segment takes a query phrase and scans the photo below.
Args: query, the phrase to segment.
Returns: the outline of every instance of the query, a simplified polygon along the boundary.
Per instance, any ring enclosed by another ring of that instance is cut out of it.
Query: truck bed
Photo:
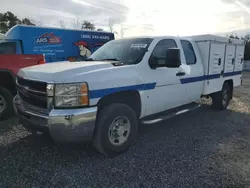
[[[15,74],[22,68],[31,66],[36,65],[43,62],[44,60],[44,59],[43,55],[37,55],[15,54],[0,54],[0,69],[9,70],[11,71]]]

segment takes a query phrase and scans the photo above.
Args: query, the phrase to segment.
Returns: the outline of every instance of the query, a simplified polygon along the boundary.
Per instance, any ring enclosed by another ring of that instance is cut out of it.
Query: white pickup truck
[[[18,94],[14,99],[15,110],[23,126],[28,130],[34,133],[38,132],[48,132],[56,143],[83,141],[92,141],[98,151],[107,155],[115,155],[126,150],[135,141],[138,131],[138,124],[142,121],[149,123],[156,122],[170,116],[179,114],[195,108],[194,102],[204,96],[212,98],[214,108],[221,110],[226,109],[233,95],[233,88],[242,84],[242,72],[245,41],[210,35],[183,37],[144,37],[130,38],[110,41],[95,52],[85,62],[67,62],[46,64],[25,68],[20,70],[17,77],[17,86]]]

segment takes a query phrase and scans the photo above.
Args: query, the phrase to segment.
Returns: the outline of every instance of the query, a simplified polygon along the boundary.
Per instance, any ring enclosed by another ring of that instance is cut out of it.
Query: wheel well
[[[141,113],[141,100],[139,92],[135,90],[131,91],[125,91],[112,94],[106,96],[99,100],[97,105],[98,107],[98,111],[100,111],[103,107],[112,103],[121,103],[125,104],[129,106],[135,111],[138,118],[140,117]]]
[[[14,95],[16,94],[15,78],[14,74],[9,71],[1,71],[0,69],[0,86],[1,86],[7,89]]]
[[[232,95],[231,96],[231,100],[233,96],[233,88],[234,90],[233,80],[231,79],[232,80],[227,80],[223,83],[228,83],[229,84],[232,91],[231,93]]]

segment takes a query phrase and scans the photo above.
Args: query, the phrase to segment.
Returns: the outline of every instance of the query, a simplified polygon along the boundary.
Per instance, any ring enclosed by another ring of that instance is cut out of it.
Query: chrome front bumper
[[[14,108],[16,113],[19,118],[20,122],[27,130],[31,131],[49,132],[54,141],[58,143],[65,142],[70,142],[89,141],[91,140],[94,132],[95,123],[97,111],[97,107],[84,108],[80,109],[53,109],[46,115],[37,113],[27,109],[23,104],[21,100],[18,95],[14,97]]]

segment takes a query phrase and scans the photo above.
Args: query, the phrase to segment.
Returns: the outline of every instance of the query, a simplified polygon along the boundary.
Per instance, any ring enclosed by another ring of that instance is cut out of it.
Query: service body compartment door
[[[221,74],[222,70],[223,70],[224,62],[225,48],[225,44],[221,43],[213,43],[212,41],[210,49],[209,67],[209,75],[216,75]]]
[[[244,48],[246,48],[242,45],[238,45],[236,49],[236,54],[235,63],[234,72],[238,71],[242,71],[243,67],[244,55]]]
[[[226,47],[225,62],[224,73],[230,73],[234,71],[235,56],[236,46],[232,44],[228,44]]]

